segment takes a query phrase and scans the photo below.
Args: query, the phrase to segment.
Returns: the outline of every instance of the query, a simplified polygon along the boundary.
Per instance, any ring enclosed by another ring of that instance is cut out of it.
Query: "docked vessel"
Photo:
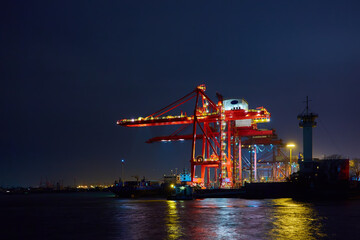
[[[140,181],[130,181],[120,182],[122,181],[117,182],[111,187],[108,189],[112,192],[119,198],[165,198],[170,195],[174,191],[174,187],[178,182],[179,176],[174,174],[172,175],[164,175],[163,181],[153,181],[145,180],[145,178]]]

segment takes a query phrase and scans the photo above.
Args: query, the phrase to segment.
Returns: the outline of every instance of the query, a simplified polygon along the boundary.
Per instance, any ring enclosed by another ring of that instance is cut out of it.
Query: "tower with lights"
[[[309,111],[308,102],[309,104],[308,96],[306,99],[306,108],[304,112],[298,115],[298,120],[300,120],[299,125],[300,128],[303,128],[303,159],[299,160],[300,167],[300,171],[304,173],[309,173],[313,171],[313,162],[312,149],[313,145],[312,140],[312,128],[316,126],[316,124],[315,120],[318,116],[317,114],[310,112]]]

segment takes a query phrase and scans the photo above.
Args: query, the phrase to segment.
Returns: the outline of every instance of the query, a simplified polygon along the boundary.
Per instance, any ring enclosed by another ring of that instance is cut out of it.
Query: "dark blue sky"
[[[246,98],[251,108],[264,106],[272,113],[272,120],[268,127],[275,128],[280,137],[286,141],[294,141],[298,146],[295,152],[302,151],[302,133],[296,117],[304,108],[304,100],[307,94],[312,99],[311,109],[319,114],[319,125],[314,131],[314,157],[336,153],[353,158],[360,157],[359,136],[360,24],[360,4],[355,1],[157,1],[4,1],[0,8],[0,111],[1,132],[0,137],[0,186],[17,185],[38,185],[41,177],[56,181],[63,179],[65,184],[72,184],[75,177],[78,183],[111,182],[120,175],[122,157],[126,160],[126,178],[137,175],[155,179],[175,168],[189,167],[190,143],[158,144],[144,144],[148,138],[172,132],[165,128],[123,128],[115,125],[117,119],[148,115],[189,92],[202,83],[207,84],[207,94],[216,101],[215,93],[219,92],[228,98]]]

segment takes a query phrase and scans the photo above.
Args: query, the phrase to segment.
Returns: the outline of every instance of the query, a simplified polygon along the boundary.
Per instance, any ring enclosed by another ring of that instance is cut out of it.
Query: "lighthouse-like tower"
[[[317,114],[313,113],[309,113],[309,109],[308,104],[309,101],[307,96],[306,101],[306,109],[304,113],[299,114],[297,118],[300,120],[299,124],[300,128],[303,128],[303,157],[304,158],[299,161],[300,167],[300,171],[304,173],[309,173],[313,171],[313,167],[312,148],[313,146],[312,141],[312,128],[316,126],[316,124],[315,120],[318,116]]]

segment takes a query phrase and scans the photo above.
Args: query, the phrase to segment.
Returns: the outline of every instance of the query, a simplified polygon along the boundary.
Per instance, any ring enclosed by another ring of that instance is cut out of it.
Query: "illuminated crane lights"
[[[206,88],[204,83],[188,94],[176,101],[154,113],[146,117],[140,117],[132,119],[122,119],[117,121],[117,125],[128,127],[144,127],[151,126],[182,125],[179,129],[169,136],[156,137],[146,141],[150,143],[159,141],[163,142],[192,140],[192,147],[190,160],[191,168],[191,182],[204,186],[205,184],[216,183],[217,187],[228,188],[242,185],[242,180],[241,137],[258,136],[273,136],[273,130],[265,130],[256,128],[258,123],[265,123],[270,121],[270,114],[263,106],[255,109],[248,109],[247,101],[237,99],[223,100],[220,94],[218,97],[220,101],[216,105],[205,93]],[[179,115],[166,115],[171,111],[178,108],[185,103],[195,98],[195,105],[193,115],[188,116],[181,111]],[[202,141],[201,149],[201,153],[196,154],[196,140]],[[184,129],[192,125],[192,134],[181,134]],[[201,168],[201,176],[197,179],[195,175],[196,166]],[[210,181],[210,168],[213,168],[215,173],[214,181]]]

